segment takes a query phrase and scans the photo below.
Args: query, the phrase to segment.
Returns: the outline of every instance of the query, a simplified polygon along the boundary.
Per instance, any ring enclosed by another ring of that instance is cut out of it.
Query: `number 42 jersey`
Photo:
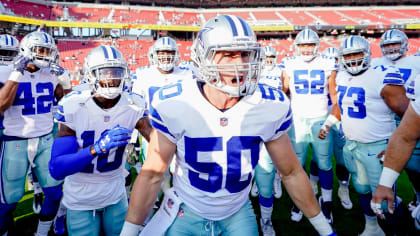
[[[183,81],[163,87],[155,93],[150,109],[150,113],[152,125],[172,142],[177,145],[176,158],[176,165],[174,177],[174,187],[183,202],[195,213],[207,219],[220,220],[229,217],[239,210],[243,205],[247,201],[254,168],[258,162],[261,144],[278,138],[286,132],[292,123],[290,106],[288,98],[278,89],[262,84],[253,95],[245,96],[233,107],[223,112],[211,105],[204,97],[200,89],[204,82],[193,80],[183,80]]]

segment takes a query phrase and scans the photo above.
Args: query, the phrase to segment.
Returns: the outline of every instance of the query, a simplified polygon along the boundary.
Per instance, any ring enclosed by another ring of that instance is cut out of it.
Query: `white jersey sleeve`
[[[174,176],[174,186],[182,201],[195,213],[207,219],[218,220],[226,218],[238,211],[247,200],[251,185],[253,170],[258,162],[260,149],[263,142],[267,142],[275,139],[286,133],[292,123],[292,118],[289,100],[283,92],[273,87],[261,84],[253,95],[243,97],[235,106],[225,111],[220,111],[208,102],[200,90],[202,83],[196,80],[183,80],[183,81],[166,86],[155,93],[150,110],[151,122],[154,128],[166,136],[169,140],[177,145],[176,158],[176,166]]]
[[[415,77],[415,81],[418,83],[415,83],[414,90],[413,96],[414,94],[414,96],[410,103],[413,108],[418,115],[420,115],[420,81],[419,83],[420,78],[420,74],[419,74]]]
[[[58,104],[57,109],[57,111],[54,118],[55,121],[67,126],[68,127],[73,130],[75,130],[76,126],[74,122],[75,118],[74,120],[75,113],[77,113],[80,108],[84,105],[91,96],[91,92],[87,90],[83,90],[81,91],[73,91],[62,98]]]
[[[282,71],[280,67],[281,66],[276,66],[270,70],[266,69],[262,70],[261,73],[259,83],[266,84],[270,86],[274,87],[280,90],[282,89],[282,81],[281,79],[282,75]]]

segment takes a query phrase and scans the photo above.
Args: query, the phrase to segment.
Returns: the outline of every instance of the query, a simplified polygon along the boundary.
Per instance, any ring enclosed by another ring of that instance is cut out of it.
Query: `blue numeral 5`
[[[223,178],[223,169],[219,164],[210,162],[198,162],[198,152],[204,152],[223,151],[223,137],[193,138],[185,137],[185,161],[196,171],[189,171],[188,175],[191,185],[201,190],[208,192],[216,192],[222,188]],[[246,188],[250,183],[252,177],[250,172],[246,180],[240,181],[242,173],[241,168],[242,150],[250,150],[251,156],[251,165],[254,168],[258,162],[261,139],[259,137],[249,136],[233,136],[228,140],[226,145],[227,159],[227,171],[225,188],[231,193],[239,192]],[[207,174],[207,179],[200,178],[200,174]]]
[[[116,169],[119,168],[122,162],[125,146],[121,146],[117,148],[115,155],[114,161],[109,162],[108,159],[108,155],[106,155],[98,156],[97,161],[97,165],[96,169],[101,173],[111,171]],[[85,131],[81,134],[81,138],[83,141],[83,148],[85,148],[93,144],[94,143],[95,131]],[[93,173],[94,171],[94,164],[90,163],[80,172],[89,173]],[[107,131],[106,129],[102,134]]]
[[[365,95],[365,91],[363,88],[357,87],[352,87],[348,88],[347,86],[338,86],[337,91],[339,94],[338,103],[340,107],[341,113],[342,115],[343,113],[342,101],[344,97],[344,96],[349,97],[353,97],[354,94],[356,94],[356,100],[352,101],[355,107],[348,107],[348,116],[353,118],[362,119],[366,117]]]
[[[325,74],[323,70],[313,70],[309,72],[307,71],[309,70],[297,70],[295,71],[294,72],[294,81],[296,92],[296,93],[301,94],[309,94],[307,93],[314,94],[323,94],[325,86],[324,87],[325,79]],[[309,75],[311,81],[310,84],[310,91],[309,90],[309,83],[308,79],[302,78],[303,76],[307,76]],[[295,86],[298,85],[300,86]]]
[[[280,101],[284,101],[284,96],[282,92],[278,89],[276,89],[272,87],[266,86],[262,84],[258,84],[260,90],[262,94],[262,97],[263,99],[274,100],[278,99]]]

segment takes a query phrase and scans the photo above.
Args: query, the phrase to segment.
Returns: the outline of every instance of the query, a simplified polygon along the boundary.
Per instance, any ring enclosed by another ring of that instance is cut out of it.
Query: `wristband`
[[[133,235],[135,236],[139,235],[139,233],[143,230],[144,226],[140,225],[138,225],[131,223],[127,221],[125,221],[121,232],[120,235],[121,236],[129,236]]]
[[[15,70],[13,71],[12,71],[8,79],[8,80],[13,81],[18,83],[21,82],[23,75],[21,72]]]
[[[327,220],[321,211],[317,216],[310,218],[308,218],[308,219],[318,233],[322,236],[330,235],[334,232],[333,231],[330,224],[329,224]]]
[[[399,173],[392,169],[387,167],[384,167],[379,181],[379,185],[382,185],[389,188],[392,188],[393,185],[396,181],[400,174],[401,173]]]
[[[330,127],[330,128],[335,125],[339,123],[340,122],[334,115],[330,114],[324,122],[321,128],[322,130],[327,131],[326,126]]]

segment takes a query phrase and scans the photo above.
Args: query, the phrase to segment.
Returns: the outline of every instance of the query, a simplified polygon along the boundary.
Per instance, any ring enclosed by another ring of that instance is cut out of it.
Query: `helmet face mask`
[[[359,36],[351,36],[344,40],[341,44],[339,52],[339,58],[340,62],[343,66],[350,74],[355,75],[360,73],[368,69],[370,65],[371,59],[371,52],[369,43],[363,38]]]
[[[42,32],[37,32],[30,33],[23,38],[20,47],[20,54],[30,59],[34,65],[40,68],[44,68],[49,67],[51,63],[55,62],[57,53],[57,48],[53,39],[49,34]]]
[[[168,37],[162,37],[156,41],[152,47],[152,53],[149,60],[153,61],[152,65],[157,65],[158,68],[166,72],[169,72],[173,70],[176,65],[177,67],[180,57],[178,47],[175,41],[172,39]]]
[[[295,50],[295,54],[300,57],[305,61],[310,61],[316,57],[317,56],[320,42],[319,37],[313,30],[309,29],[304,29],[298,33],[294,42]]]
[[[91,51],[86,57],[83,67],[84,78],[87,83],[91,84],[95,94],[107,99],[113,99],[119,96],[123,91],[126,81],[129,81],[129,69],[126,61],[120,51],[110,46],[99,46]]]
[[[392,29],[385,32],[381,37],[380,46],[383,56],[384,56],[393,61],[398,59],[404,55],[407,52],[408,48],[408,39],[405,33],[401,31],[396,29]]]
[[[239,17],[227,15],[220,15],[209,20],[201,30],[192,47],[191,52],[191,58],[198,66],[201,77],[206,83],[215,88],[226,93],[232,97],[236,97],[248,95],[254,93],[256,88],[261,68],[260,57],[260,46],[257,41],[254,33],[248,24]]]

